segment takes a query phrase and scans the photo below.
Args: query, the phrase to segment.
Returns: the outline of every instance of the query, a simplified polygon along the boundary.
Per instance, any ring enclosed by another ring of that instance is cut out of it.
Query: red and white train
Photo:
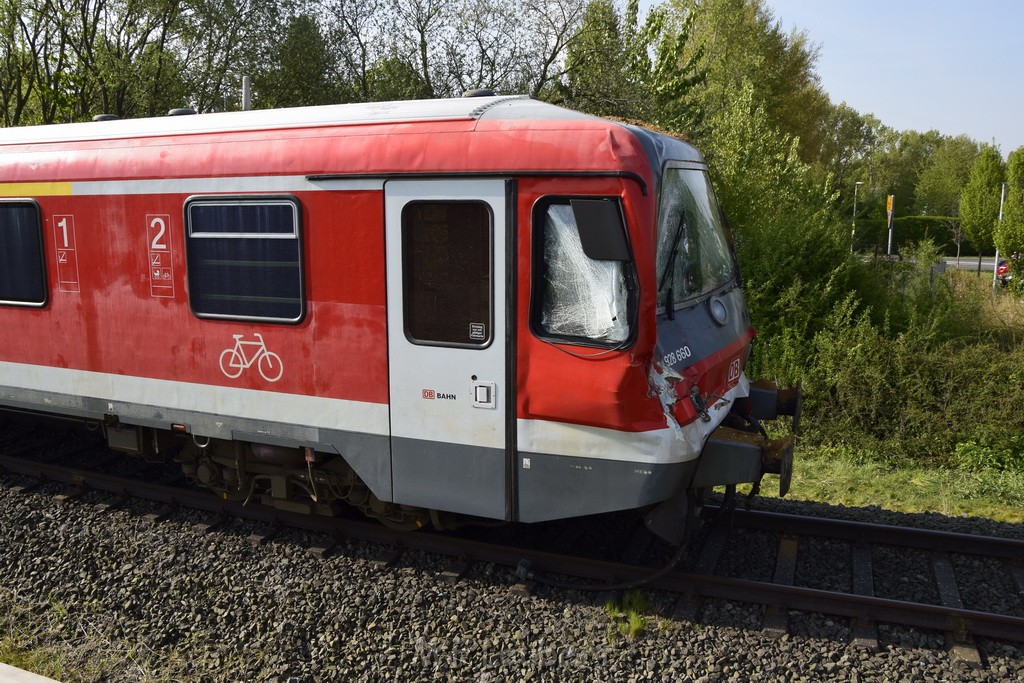
[[[728,234],[699,151],[678,139],[519,97],[487,96],[107,121],[0,130],[0,407],[102,422],[111,446],[138,455],[174,457],[190,476],[228,498],[258,500],[287,509],[328,514],[343,499],[393,526],[447,525],[455,516],[531,522],[648,506],[652,529],[677,540],[681,511],[707,487],[760,481],[764,471],[789,473],[793,439],[767,440],[757,421],[799,409],[794,393],[747,381],[744,373],[753,335]]]

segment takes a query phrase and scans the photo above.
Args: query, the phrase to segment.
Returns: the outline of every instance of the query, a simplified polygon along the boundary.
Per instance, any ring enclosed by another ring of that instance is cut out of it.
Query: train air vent
[[[491,89],[483,88],[478,88],[465,91],[461,96],[467,98],[476,97],[491,97],[496,95],[495,91]]]
[[[105,113],[95,115],[91,120],[95,122],[120,120],[121,117],[113,114]]]
[[[168,116],[177,116],[192,115],[197,114],[195,110],[191,108],[176,108],[168,111]]]

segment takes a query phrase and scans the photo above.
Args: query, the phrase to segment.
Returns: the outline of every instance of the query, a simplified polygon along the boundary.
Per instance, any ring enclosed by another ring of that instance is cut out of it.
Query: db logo
[[[436,394],[435,390],[427,389],[422,389],[422,398],[425,399],[432,400],[436,398]]]
[[[728,370],[727,383],[732,384],[738,382],[741,373],[740,364],[740,359],[736,358],[731,363]]]

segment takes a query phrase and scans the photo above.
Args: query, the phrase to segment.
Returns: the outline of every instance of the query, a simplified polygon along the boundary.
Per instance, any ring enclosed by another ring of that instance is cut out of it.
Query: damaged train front
[[[681,521],[692,517],[708,489],[724,486],[729,494],[740,484],[751,484],[756,494],[765,473],[780,475],[780,495],[785,495],[790,486],[794,441],[802,398],[800,389],[781,389],[769,382],[748,382],[745,372],[755,334],[751,325],[732,242],[704,164],[683,163],[666,166],[660,188],[657,239],[657,345],[648,376],[652,391],[657,395],[676,442],[675,456],[693,462],[693,475],[685,489],[648,512],[646,524],[655,533],[677,544],[683,540],[688,525]],[[793,421],[781,436],[770,437],[762,422],[790,415]]]

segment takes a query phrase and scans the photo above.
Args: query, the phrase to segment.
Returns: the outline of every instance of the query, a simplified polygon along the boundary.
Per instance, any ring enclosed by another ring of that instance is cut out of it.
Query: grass
[[[612,599],[607,600],[604,606],[605,611],[609,618],[608,633],[608,638],[610,642],[620,635],[629,640],[634,640],[642,634],[648,625],[648,619],[645,613],[650,609],[642,590],[630,590],[623,596],[621,604]]]
[[[911,513],[932,512],[953,516],[977,516],[1010,523],[1024,523],[1024,473],[983,469],[969,470],[962,468],[930,468],[913,464],[898,466],[882,464],[844,449],[834,448],[821,448],[797,454],[789,498],[852,506],[874,505],[894,511]],[[766,478],[763,491],[770,496],[775,484]]]
[[[21,646],[14,638],[4,637],[0,639],[0,662],[56,680],[60,680],[65,675],[64,656],[58,646],[29,647]]]
[[[48,609],[40,610],[26,598],[11,590],[0,586],[0,662],[56,680],[67,681],[132,680],[141,682],[174,679],[172,672],[187,670],[189,658],[176,649],[157,652],[142,643],[126,639],[115,617],[90,606],[79,606],[73,609],[51,597]]]
[[[4,615],[0,623],[0,662],[44,676],[58,680],[62,679],[66,674],[66,657],[62,644],[45,644],[47,639],[43,633],[53,622],[62,618],[51,613],[43,625],[27,606],[16,600],[14,594],[0,590],[0,607]]]
[[[952,269],[947,271],[947,279],[956,296],[962,299],[973,299],[980,302],[981,317],[978,321],[978,328],[1008,332],[1017,337],[1024,329],[1024,308],[1021,304],[1021,297],[1012,290],[997,287],[993,290],[990,272],[980,275],[970,271]]]

